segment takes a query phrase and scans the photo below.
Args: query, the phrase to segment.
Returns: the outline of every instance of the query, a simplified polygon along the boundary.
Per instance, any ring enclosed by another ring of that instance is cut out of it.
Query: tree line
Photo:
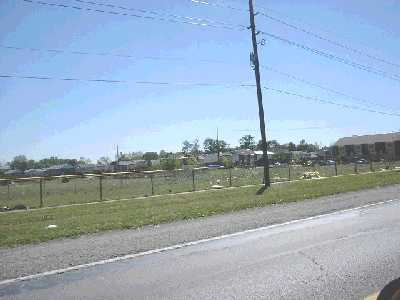
[[[256,143],[255,137],[251,135],[244,135],[239,140],[239,145],[235,147],[231,147],[225,140],[209,138],[204,139],[201,147],[198,139],[191,141],[185,140],[182,144],[181,153],[191,159],[196,159],[200,154],[219,153],[241,149],[262,150],[261,140]],[[8,163],[11,169],[15,169],[23,171],[30,169],[42,169],[51,167],[57,165],[68,164],[74,166],[91,164],[93,162],[90,159],[82,157],[78,159],[66,159],[53,156],[39,160],[28,159],[25,155],[17,155],[12,161]],[[175,153],[162,150],[158,152],[135,152],[119,154],[118,160],[143,160],[148,161],[161,159],[163,167],[167,169],[175,168],[177,164]],[[281,144],[276,140],[271,140],[267,142],[267,150],[279,153],[285,150],[292,151],[297,151],[314,152],[320,149],[317,143],[314,144],[308,143],[303,139],[297,144],[290,142],[285,144]],[[109,157],[103,156],[97,160],[97,164],[108,165],[113,162]]]

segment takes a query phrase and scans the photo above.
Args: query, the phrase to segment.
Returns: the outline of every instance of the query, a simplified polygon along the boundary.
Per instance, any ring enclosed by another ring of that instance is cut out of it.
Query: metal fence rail
[[[42,177],[5,179],[0,179],[0,206],[1,210],[32,208],[94,202],[115,199],[129,199],[137,197],[145,197],[153,195],[159,195],[227,187],[235,187],[249,185],[262,184],[263,172],[262,166],[256,168],[201,168],[167,171],[157,171],[129,172]],[[270,168],[270,177],[272,182],[278,182],[302,179],[309,172],[318,172],[320,177],[329,177],[337,175],[344,175],[400,168],[400,161],[387,161],[362,164],[344,164],[321,166],[283,165]]]

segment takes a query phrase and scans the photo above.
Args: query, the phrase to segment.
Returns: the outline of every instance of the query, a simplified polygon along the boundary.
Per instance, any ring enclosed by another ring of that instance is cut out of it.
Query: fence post
[[[7,181],[7,196],[8,202],[10,199],[10,185],[11,181]]]
[[[291,170],[290,163],[288,163],[288,173],[289,181],[291,181]]]
[[[103,177],[101,176],[99,176],[99,195],[100,201],[103,201]]]
[[[150,174],[151,188],[151,192],[153,196],[154,194],[154,187],[153,178],[153,174]]]
[[[358,165],[356,161],[354,164],[354,173],[357,174],[358,172]]]
[[[192,169],[192,191],[195,191],[196,190],[195,181],[195,171],[196,170]]]
[[[40,207],[43,207],[43,179],[41,178],[39,183],[40,187]]]
[[[337,163],[336,160],[334,166],[335,172],[335,176],[339,176],[338,175]]]
[[[229,186],[232,187],[232,167],[229,167]]]
[[[373,165],[373,163],[371,159],[369,160],[370,170],[372,172],[374,172]]]

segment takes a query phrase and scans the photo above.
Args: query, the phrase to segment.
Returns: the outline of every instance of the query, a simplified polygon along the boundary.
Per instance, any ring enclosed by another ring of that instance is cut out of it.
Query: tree
[[[167,158],[168,157],[168,153],[164,150],[160,150],[159,154],[159,158]]]
[[[186,155],[191,154],[195,156],[197,156],[198,155],[200,151],[199,141],[200,140],[196,139],[191,142],[190,142],[186,140],[182,143],[182,152]]]
[[[245,135],[239,140],[240,148],[243,149],[249,149],[254,150],[256,147],[254,139],[254,136],[250,135]]]
[[[206,138],[203,143],[203,147],[205,152],[208,153],[215,153],[219,151],[220,152],[222,152],[226,150],[229,146],[227,142],[223,140],[218,140],[210,138]]]
[[[78,159],[78,164],[82,165],[91,164],[91,160],[88,158],[80,157],[79,161]]]
[[[302,139],[299,144],[298,146],[297,144],[297,150],[300,151],[306,151],[307,149],[307,145],[305,140],[303,139]]]
[[[185,140],[182,144],[182,152],[186,155],[190,153],[193,147],[193,144],[191,143],[187,140]]]
[[[25,155],[19,155],[15,157],[14,158],[10,164],[11,168],[14,169],[18,170],[23,171],[27,170],[28,166],[28,161]]]
[[[97,162],[97,164],[104,165],[109,165],[111,163],[111,159],[108,157],[102,156],[104,157],[100,157]]]
[[[158,156],[157,152],[147,152],[143,154],[143,159],[147,161],[156,160],[157,160],[159,156]]]
[[[272,141],[267,141],[267,149],[269,150],[280,146],[280,144],[276,141],[278,140],[270,140]],[[256,150],[262,150],[262,140],[259,140],[259,141],[256,147]]]
[[[198,139],[194,139],[196,140],[193,140],[192,145],[191,153],[196,156],[199,154],[200,150],[199,140]]]
[[[161,168],[164,170],[173,170],[180,167],[180,165],[179,161],[173,158],[166,158],[161,161]]]
[[[288,146],[288,150],[291,151],[295,151],[296,150],[296,146],[293,142],[289,142]]]

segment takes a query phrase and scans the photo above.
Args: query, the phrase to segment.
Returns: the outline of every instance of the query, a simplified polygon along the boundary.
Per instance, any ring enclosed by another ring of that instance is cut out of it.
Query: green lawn
[[[307,180],[275,185],[262,195],[256,195],[257,187],[236,188],[221,190],[213,190],[202,192],[177,195],[165,195],[159,197],[100,203],[77,206],[0,214],[0,247],[13,246],[20,244],[35,243],[63,237],[70,237],[107,230],[118,229],[135,228],[150,224],[156,224],[229,212],[257,206],[263,206],[273,203],[296,201],[344,192],[400,183],[400,172],[395,171],[366,174],[361,176],[346,176],[327,178],[316,180]],[[57,229],[46,229],[49,224],[57,224]]]

